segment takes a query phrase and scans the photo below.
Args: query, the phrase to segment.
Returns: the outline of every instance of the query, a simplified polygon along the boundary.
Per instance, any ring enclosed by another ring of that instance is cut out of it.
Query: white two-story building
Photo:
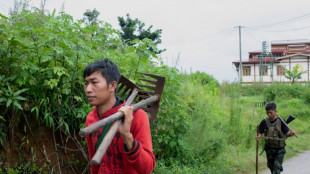
[[[263,42],[263,47],[262,51],[249,52],[249,59],[242,61],[242,84],[262,83],[283,82],[291,82],[289,79],[285,78],[285,74],[284,67],[289,70],[292,70],[295,65],[300,64],[300,71],[307,71],[306,73],[302,74],[302,78],[295,82],[305,83],[310,82],[310,40],[280,40],[282,41]],[[232,63],[234,64],[239,75],[239,67],[240,61],[236,61]]]

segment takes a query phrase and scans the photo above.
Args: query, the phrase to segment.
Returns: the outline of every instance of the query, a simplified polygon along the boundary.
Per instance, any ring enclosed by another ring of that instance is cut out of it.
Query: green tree
[[[132,41],[137,39],[142,40],[146,38],[147,38],[152,40],[154,45],[156,46],[161,43],[161,39],[162,29],[158,29],[153,32],[151,30],[153,26],[152,25],[145,29],[145,23],[136,18],[137,19],[132,19],[128,13],[127,15],[127,19],[125,19],[122,17],[118,17],[119,24],[121,28],[120,34],[123,39],[127,41]],[[155,53],[158,54],[166,50],[154,50],[153,48],[149,47],[149,51],[150,50]]]
[[[85,16],[83,20],[89,24],[90,25],[96,25],[97,27],[98,23],[98,19],[97,19],[100,14],[100,12],[99,12],[95,9],[92,10],[92,11],[88,9],[87,8],[86,13],[85,11],[83,15]]]
[[[302,74],[306,73],[308,71],[304,71],[302,70],[300,65],[298,64],[292,68],[294,69],[292,70],[285,69],[286,73],[285,77],[290,80],[291,80],[291,82],[293,85],[295,81],[302,78],[302,76],[301,78]]]

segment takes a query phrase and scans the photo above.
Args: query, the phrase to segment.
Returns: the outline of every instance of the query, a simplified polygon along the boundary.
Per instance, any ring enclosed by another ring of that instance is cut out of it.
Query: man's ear
[[[117,87],[117,82],[115,81],[111,81],[113,82],[110,82],[109,86],[109,90],[110,92],[114,92]]]

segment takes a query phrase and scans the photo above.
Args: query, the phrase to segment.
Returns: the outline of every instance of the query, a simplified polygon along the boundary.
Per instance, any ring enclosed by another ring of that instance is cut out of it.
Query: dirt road
[[[310,174],[310,150],[308,151],[306,151],[297,156],[290,159],[286,160],[283,164],[284,171],[280,174]],[[270,174],[270,170],[266,170],[261,173],[262,174]]]

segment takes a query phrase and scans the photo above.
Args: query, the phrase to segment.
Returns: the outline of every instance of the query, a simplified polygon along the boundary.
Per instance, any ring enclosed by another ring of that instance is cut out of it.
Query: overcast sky
[[[117,18],[119,16],[125,16],[128,12],[132,18],[137,18],[142,21],[145,22],[146,26],[153,25],[153,29],[162,29],[162,44],[158,47],[168,49],[161,56],[165,62],[171,66],[176,66],[180,69],[193,72],[198,71],[205,72],[215,77],[219,82],[226,81],[232,82],[237,80],[237,73],[231,61],[239,61],[239,34],[237,26],[244,26],[241,31],[242,45],[242,59],[248,59],[248,51],[261,50],[262,41],[301,39],[310,39],[310,0],[211,0],[123,0],[46,0],[46,9],[51,10],[56,9],[58,13],[64,4],[65,12],[71,15],[76,19],[83,19],[83,13],[88,9],[93,10],[95,7],[100,13],[99,19],[109,23],[115,28],[119,29]],[[9,11],[13,6],[15,0],[0,0],[0,13],[7,15]],[[40,7],[40,0],[31,0],[30,6]],[[180,59],[176,62],[178,55]]]

